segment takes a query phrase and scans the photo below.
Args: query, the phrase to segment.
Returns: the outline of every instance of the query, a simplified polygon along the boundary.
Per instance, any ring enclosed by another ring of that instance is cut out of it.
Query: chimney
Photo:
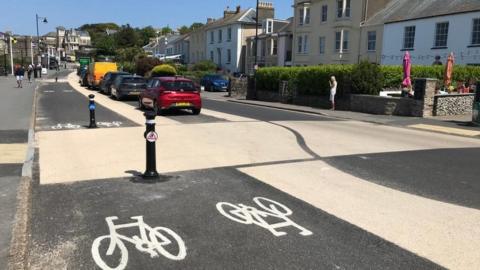
[[[230,11],[228,5],[227,7],[224,11],[224,18],[230,17],[236,14],[236,12],[234,11]]]
[[[274,8],[273,3],[269,2],[259,2],[258,11],[258,16],[259,22],[261,22],[266,19],[273,19],[275,16],[275,12]]]
[[[237,7],[236,5],[236,9],[235,13],[238,14],[239,14],[241,10],[241,6],[239,4]]]
[[[212,23],[216,20],[212,18],[207,18],[207,24],[208,24]]]

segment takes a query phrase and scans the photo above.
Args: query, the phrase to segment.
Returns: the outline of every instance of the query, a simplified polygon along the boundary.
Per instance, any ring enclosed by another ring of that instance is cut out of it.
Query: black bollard
[[[143,114],[146,118],[146,130],[144,134],[146,141],[146,172],[142,175],[143,179],[148,180],[158,180],[159,175],[156,169],[156,140],[158,139],[158,135],[155,131],[155,121],[156,113],[153,111],[148,111]]]
[[[94,99],[95,96],[92,94],[88,96],[89,98],[89,103],[90,119],[90,123],[88,128],[97,128],[95,117],[95,111],[96,107]]]

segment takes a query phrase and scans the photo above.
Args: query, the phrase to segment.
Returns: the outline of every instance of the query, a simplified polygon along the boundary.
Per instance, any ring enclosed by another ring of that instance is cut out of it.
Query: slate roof
[[[227,25],[238,23],[251,24],[255,24],[255,19],[256,13],[254,9],[250,8],[251,9],[244,10],[239,12],[239,13],[229,16],[228,17],[219,19],[211,23],[208,23],[205,27],[206,29],[210,29],[220,27]]]
[[[393,0],[388,3],[386,7],[368,19],[365,25],[374,25],[386,23],[391,23],[426,18],[447,15],[470,12],[480,11],[480,0]]]

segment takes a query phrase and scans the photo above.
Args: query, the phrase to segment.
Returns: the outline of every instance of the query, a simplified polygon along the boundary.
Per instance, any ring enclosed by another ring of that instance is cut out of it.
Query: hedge
[[[346,86],[351,85],[352,72],[357,65],[319,65],[321,66],[297,67],[268,67],[259,69],[256,74],[257,82],[257,89],[275,92],[279,92],[279,83],[282,81],[288,81],[290,86],[296,88],[298,94],[315,95],[327,95],[329,92],[329,85],[328,81],[331,75],[335,76],[338,82],[338,93],[341,95]],[[383,76],[383,88],[399,88],[403,79],[403,66],[378,66]],[[435,78],[439,80],[440,84],[443,84],[443,77],[445,66],[419,66],[413,65],[411,72],[411,78]],[[480,81],[480,67],[474,66],[454,66],[453,73],[453,82],[460,81]],[[364,90],[352,89],[354,93],[375,94],[376,91],[368,91]]]
[[[154,67],[151,72],[151,76],[154,77],[171,76],[175,76],[177,73],[176,69],[172,66],[167,64],[163,64]]]

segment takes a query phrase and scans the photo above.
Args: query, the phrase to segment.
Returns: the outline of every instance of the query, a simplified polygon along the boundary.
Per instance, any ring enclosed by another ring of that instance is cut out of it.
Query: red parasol
[[[452,81],[453,68],[455,59],[454,58],[453,52],[451,52],[448,57],[445,69],[444,78],[444,84],[447,88],[451,85]]]
[[[402,85],[404,87],[411,87],[411,77],[410,79],[411,73],[411,58],[409,52],[407,51],[404,56],[403,61],[403,71],[404,73]]]

